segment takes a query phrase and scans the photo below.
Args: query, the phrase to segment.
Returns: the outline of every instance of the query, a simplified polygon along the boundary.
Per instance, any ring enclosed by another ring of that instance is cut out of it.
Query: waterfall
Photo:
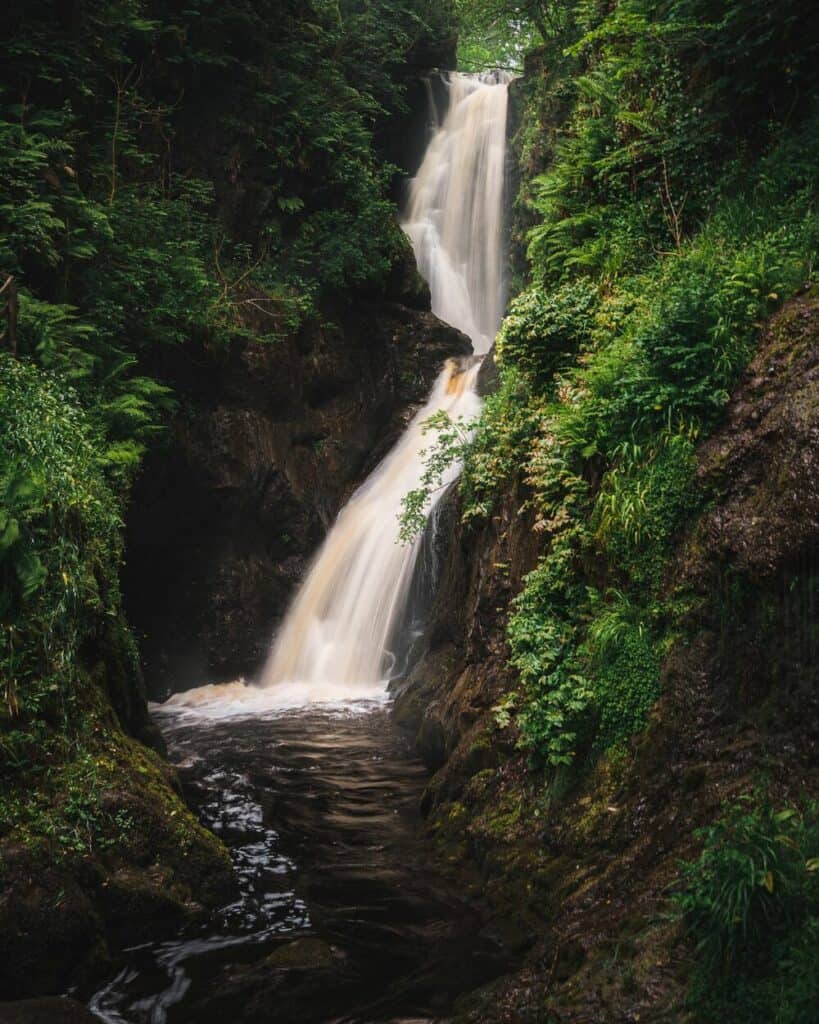
[[[262,680],[265,686],[306,685],[315,696],[357,696],[383,691],[394,625],[401,620],[420,547],[420,539],[409,545],[397,542],[402,497],[419,486],[423,463],[422,452],[432,439],[423,433],[423,422],[436,411],[444,410],[454,417],[477,415],[478,402],[473,385],[477,367],[462,368],[455,359],[448,361],[429,398],[390,453],[344,507],[286,617]]]
[[[425,406],[418,412],[397,444],[343,508],[313,562],[282,624],[258,687],[245,687],[242,683],[204,687],[173,697],[169,703],[187,705],[270,703],[287,706],[313,700],[345,700],[383,696],[391,674],[398,631],[406,620],[406,606],[422,542],[398,543],[399,517],[404,496],[420,486],[425,466],[424,453],[435,438],[423,431],[423,423],[441,409],[454,418],[474,419],[481,405],[475,389],[480,360],[463,360],[448,359]],[[504,207],[507,76],[451,74],[447,77],[448,103],[442,122],[431,109],[434,131],[418,173],[409,184],[403,227],[412,242],[420,271],[430,284],[433,312],[471,337],[476,353],[487,352],[502,319],[504,304]],[[429,514],[444,490],[442,486],[431,496]],[[459,466],[452,466],[444,485],[457,477]]]
[[[506,301],[505,280],[504,198],[506,169],[507,74],[497,72],[479,75],[450,75],[448,109],[441,128],[434,134],[422,164],[410,186],[403,227],[413,243],[419,270],[430,286],[433,312],[446,322],[464,331],[472,340],[475,352],[483,354],[489,350],[502,318]]]

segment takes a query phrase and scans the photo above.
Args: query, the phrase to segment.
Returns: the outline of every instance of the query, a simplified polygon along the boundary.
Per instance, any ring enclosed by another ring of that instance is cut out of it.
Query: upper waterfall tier
[[[505,253],[506,134],[509,75],[500,71],[475,75],[452,73],[447,78],[449,98],[446,116],[434,133],[416,177],[410,181],[402,226],[412,241],[421,275],[430,283],[433,310],[439,317],[469,335],[478,354],[489,350],[502,319],[506,298]]]

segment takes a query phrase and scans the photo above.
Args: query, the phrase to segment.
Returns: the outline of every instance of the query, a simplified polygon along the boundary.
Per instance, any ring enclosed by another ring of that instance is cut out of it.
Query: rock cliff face
[[[429,638],[429,651],[396,701],[396,712],[415,732],[426,761],[435,771],[425,798],[430,830],[450,855],[478,859],[491,897],[499,904],[517,905],[532,948],[521,971],[465,1005],[462,1019],[477,1022],[550,1020],[559,1021],[682,1021],[688,1019],[682,1005],[691,950],[665,912],[678,861],[695,853],[692,831],[717,817],[724,800],[751,789],[760,768],[769,774],[774,795],[784,798],[819,794],[819,673],[817,619],[819,516],[819,296],[815,290],[789,302],[764,330],[757,354],[727,407],[724,424],[698,451],[698,482],[705,496],[704,510],[687,526],[669,574],[669,590],[687,597],[690,614],[663,668],[663,691],[646,730],[633,739],[629,757],[604,759],[587,769],[566,793],[529,773],[508,726],[502,729],[491,709],[513,683],[505,664],[505,621],[496,613],[520,587],[520,576],[535,562],[539,546],[526,518],[517,514],[521,495],[510,494],[497,516],[478,531],[458,524],[457,501],[451,501],[448,563]]]
[[[467,527],[460,522],[460,502],[454,489],[446,498],[440,522],[441,545],[440,580],[430,618],[426,651],[407,680],[396,689],[395,713],[400,721],[416,732],[419,751],[434,775],[424,797],[427,810],[444,800],[456,798],[471,775],[498,764],[498,758],[510,753],[503,743],[487,742],[491,708],[515,683],[507,665],[508,653],[505,637],[508,604],[520,589],[523,575],[535,566],[540,542],[528,517],[517,514],[524,497],[517,491],[508,495],[492,519],[481,527]]]
[[[253,673],[261,666],[275,628],[299,579],[343,502],[390,447],[429,390],[446,357],[471,352],[469,341],[429,313],[429,297],[411,264],[397,269],[387,297],[361,297],[323,323],[310,322],[297,333],[269,343],[237,338],[225,351],[213,352],[192,344],[161,372],[184,397],[171,428],[168,444],[149,457],[134,493],[129,519],[125,587],[130,618],[140,636],[149,691],[155,696],[194,685]]]

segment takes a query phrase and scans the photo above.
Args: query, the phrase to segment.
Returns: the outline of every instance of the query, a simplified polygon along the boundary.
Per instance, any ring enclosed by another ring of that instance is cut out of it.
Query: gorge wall
[[[423,658],[395,690],[395,714],[411,733],[432,774],[422,802],[429,839],[448,863],[477,865],[509,945],[524,957],[521,969],[462,1002],[459,1022],[623,1022],[809,1020],[815,1000],[815,901],[817,698],[817,368],[819,329],[813,228],[816,176],[788,178],[794,153],[808,165],[815,150],[815,109],[790,88],[765,47],[766,73],[750,68],[718,87],[708,58],[679,45],[681,74],[665,115],[655,109],[654,73],[671,51],[644,54],[653,5],[632,35],[617,4],[573,52],[553,40],[527,56],[525,74],[510,86],[516,198],[512,226],[512,303],[497,343],[497,368],[483,371],[491,397],[467,458],[462,489],[448,494],[437,542],[443,568]],[[729,867],[754,862],[753,843],[792,844],[776,822],[813,822],[812,841],[798,858],[800,924],[792,926],[783,908],[790,892],[772,859],[745,905],[767,922],[755,947],[703,967],[701,940],[745,927],[737,913],[720,932],[718,878],[726,903],[734,891]],[[699,157],[695,168],[652,149],[633,111],[650,120],[668,115],[667,131]],[[788,91],[794,118],[766,140],[757,134],[759,108],[774,104]],[[680,125],[695,96],[726,129],[718,139]],[[699,883],[716,909],[697,934],[681,899]],[[669,242],[669,197],[686,196],[685,228]],[[795,53],[815,47],[815,40],[794,40],[783,27],[776,44]],[[713,30],[728,51],[736,45],[728,19]]]
[[[697,483],[707,495],[706,509],[686,524],[666,582],[667,591],[687,595],[690,612],[662,667],[662,689],[645,732],[632,738],[628,758],[603,757],[589,763],[565,788],[545,783],[516,748],[516,731],[496,709],[517,684],[509,660],[505,612],[543,546],[529,516],[518,513],[526,492],[520,484],[506,496],[491,521],[478,528],[462,525],[457,494],[450,498],[445,566],[428,637],[428,651],[396,698],[395,713],[411,730],[433,775],[423,799],[430,838],[446,857],[478,862],[495,909],[520,915],[515,942],[530,951],[520,972],[465,1003],[462,1018],[476,1023],[539,1019],[535,1006],[547,1007],[552,1021],[683,1021],[692,950],[682,930],[668,915],[668,897],[679,863],[697,850],[694,830],[714,820],[726,800],[748,791],[763,770],[781,801],[817,791],[816,756],[819,748],[816,608],[819,525],[816,486],[819,425],[819,299],[815,289],[792,300],[765,327],[757,354],[728,404],[725,423],[697,452]]]

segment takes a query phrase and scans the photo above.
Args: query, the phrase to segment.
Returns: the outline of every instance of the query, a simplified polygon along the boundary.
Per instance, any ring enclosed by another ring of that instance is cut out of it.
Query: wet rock
[[[682,566],[682,573],[697,585],[712,573],[715,562],[756,582],[770,581],[783,566],[792,563],[819,538],[819,337],[819,293],[816,289],[788,304],[771,322],[747,374],[728,405],[725,425],[702,446],[699,453],[699,481],[708,496],[718,496],[718,504],[699,521]]]
[[[819,543],[819,293],[816,289],[789,302],[764,331],[758,351],[727,409],[725,424],[702,446],[698,454],[698,481],[710,505],[694,526],[677,563],[674,584],[680,591],[695,594],[694,624],[710,639],[710,678],[730,716],[767,699],[769,713],[775,716],[804,716],[814,704],[819,682],[814,613],[819,571],[816,554]]]
[[[479,395],[484,398],[494,393],[498,388],[500,381],[500,372],[497,364],[495,360],[495,346],[493,345],[483,359],[478,375],[477,382],[477,390]]]
[[[0,895],[0,991],[6,997],[21,997],[41,993],[57,993],[65,990],[71,979],[79,980],[95,966],[107,959],[102,921],[87,888],[69,872],[33,857],[26,849],[2,849],[3,886]],[[17,1020],[8,1006],[25,1007],[40,1011],[40,1016],[19,1016],[20,1021],[49,1019],[38,1006],[52,1006],[51,1000],[34,1001],[4,1005],[10,1021]],[[0,1021],[7,1020],[0,1012]]]
[[[191,890],[175,878],[171,870],[160,865],[151,865],[147,868],[121,867],[105,879],[99,890],[98,902],[105,921],[108,942],[115,948],[152,939],[159,935],[172,934],[178,927],[181,919],[189,921],[206,915],[205,908],[193,900]]]
[[[427,650],[408,678],[397,687],[394,713],[398,721],[414,733],[419,750],[429,768],[437,773],[423,801],[427,812],[444,799],[457,799],[474,775],[498,762],[499,753],[506,749],[507,737],[493,722],[490,710],[513,684],[505,636],[506,613],[512,596],[520,589],[522,577],[534,567],[541,545],[528,514],[520,514],[524,496],[516,489],[507,495],[490,521],[477,528],[460,523],[460,497],[455,489],[445,497],[439,528],[442,535],[440,579],[427,633]]]
[[[38,816],[30,827],[24,823],[0,838],[0,994],[7,999],[61,994],[73,986],[82,986],[108,967],[116,948],[146,939],[175,934],[182,925],[200,921],[209,909],[231,898],[235,882],[227,850],[212,833],[203,828],[178,797],[176,778],[166,762],[114,728],[107,734],[104,754],[110,774],[96,780],[99,818],[111,824],[106,832],[81,836],[73,830],[76,819],[66,818],[63,800],[65,789],[76,793],[77,776],[71,777],[71,764],[65,768],[62,783],[37,793]],[[87,761],[79,765],[80,779],[87,780]]]
[[[317,938],[302,938],[281,946],[265,959],[265,964],[271,968],[284,970],[325,968],[333,966],[344,955],[327,943]]]
[[[70,999],[60,998],[44,998],[0,1003],[0,1024],[93,1024],[98,1020],[86,1008]]]
[[[193,1019],[205,1021],[224,1019],[226,1013],[232,1020],[249,1022],[265,1018],[273,1005],[277,1007],[276,1020],[286,1024],[318,1019],[323,1006],[328,1013],[343,997],[349,998],[348,990],[355,982],[344,953],[318,938],[304,937],[281,945],[266,957],[251,964],[235,964],[223,968],[219,975],[218,994],[208,994],[192,1006]]]

